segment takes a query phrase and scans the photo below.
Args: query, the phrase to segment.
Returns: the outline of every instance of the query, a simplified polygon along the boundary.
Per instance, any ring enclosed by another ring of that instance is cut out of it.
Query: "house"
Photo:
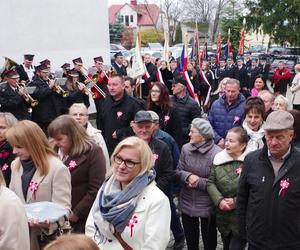
[[[139,28],[140,30],[152,28],[161,28],[163,20],[163,14],[160,9],[156,4],[137,4],[137,0],[131,0],[130,3],[120,4],[114,4],[109,7],[109,23],[114,24],[119,16],[126,27],[127,26],[133,28]]]

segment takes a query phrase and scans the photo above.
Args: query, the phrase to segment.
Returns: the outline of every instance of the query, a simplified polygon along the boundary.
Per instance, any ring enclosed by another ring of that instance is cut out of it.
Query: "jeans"
[[[176,210],[176,206],[173,200],[173,197],[170,197],[170,194],[168,197],[169,199],[171,211],[171,230],[174,236],[174,239],[177,240],[178,240],[184,237],[184,232],[180,221],[180,217],[177,212]]]
[[[216,221],[215,216],[212,216],[208,218],[191,217],[185,214],[182,214],[182,220],[186,239],[188,250],[199,250],[199,236],[200,232],[199,227],[199,218],[201,222],[201,234],[204,247],[204,250],[215,250],[217,245],[217,236]]]

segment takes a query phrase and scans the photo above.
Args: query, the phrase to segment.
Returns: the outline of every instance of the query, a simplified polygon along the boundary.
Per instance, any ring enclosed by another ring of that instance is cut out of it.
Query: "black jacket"
[[[154,156],[155,161],[154,168],[156,172],[156,177],[155,179],[157,183],[157,185],[168,197],[171,182],[174,176],[173,163],[173,161],[168,145],[164,142],[158,139],[152,138],[149,144],[150,147]]]
[[[117,74],[124,76],[127,76],[127,73],[126,69],[124,65],[121,65],[121,67],[118,66],[116,62],[113,62],[112,65],[112,67],[116,70]]]
[[[173,75],[171,71],[167,68],[165,69],[160,69],[161,73],[164,83],[167,87],[169,91],[169,94],[172,94],[172,89],[171,91],[172,86],[172,82],[171,84],[170,80],[173,80]]]
[[[247,69],[247,73],[248,85],[249,89],[252,89],[254,86],[254,84],[256,76],[260,74],[260,68],[257,66],[253,68],[252,67],[248,67]]]
[[[145,64],[146,69],[149,74],[149,76],[147,79],[144,75],[143,78],[145,82],[142,85],[142,97],[145,98],[149,95],[149,91],[152,87],[152,83],[158,80],[156,74],[157,68],[154,64],[150,62],[151,63]]]
[[[240,85],[242,89],[249,89],[247,78],[247,69],[245,65],[244,65],[239,69],[237,66],[238,74],[238,80],[240,81]]]
[[[3,112],[9,112],[13,114],[18,120],[29,119],[28,106],[29,108],[29,106],[21,95],[16,92],[10,87],[8,83],[2,83],[0,87],[0,106],[1,104],[0,111]]]
[[[137,111],[141,110],[141,107],[136,100],[129,96],[124,91],[124,96],[119,101],[114,101],[110,95],[105,98],[102,104],[100,112],[97,117],[99,123],[99,129],[101,130],[107,146],[109,154],[111,155],[116,145],[123,139],[127,136],[127,132],[130,127],[130,123],[134,118]],[[116,131],[117,135],[117,139],[112,138],[112,134]]]
[[[268,80],[269,78],[270,64],[267,64],[267,63],[263,65],[261,64],[259,64],[260,72],[262,75],[265,82],[266,82],[267,78]]]
[[[32,108],[32,119],[34,122],[41,123],[49,123],[53,120],[58,116],[66,112],[65,100],[63,100],[63,97],[56,93],[54,90],[50,89],[48,83],[37,76],[35,76],[33,80],[30,84],[30,86],[36,86],[36,88],[32,96],[37,99],[39,103],[36,107]]]
[[[226,74],[225,72],[226,77],[235,78],[233,79],[238,79],[238,70],[237,66],[233,64],[234,65],[229,66],[228,64],[226,68]]]
[[[269,250],[296,250],[300,249],[300,167],[299,163],[300,159],[300,153],[292,145],[290,154],[285,160],[276,177],[275,177],[272,165],[267,154],[267,147],[250,153],[245,159],[239,185],[237,200],[237,213],[241,232],[244,236],[247,232],[247,239],[249,243],[258,249]],[[287,189],[281,190],[281,181],[287,180],[290,184]]]
[[[21,65],[16,66],[16,70],[20,76],[20,81],[24,81],[28,82],[29,80],[29,78],[24,68],[23,64],[19,64]],[[31,66],[32,68],[34,67],[32,66]]]
[[[159,122],[160,128],[161,129],[171,135],[175,140],[178,146],[182,144],[181,139],[182,141],[182,129],[181,120],[179,115],[173,107],[170,108],[170,110],[164,110],[160,107],[162,106],[154,105],[150,108],[158,114],[159,118]]]
[[[7,188],[9,186],[11,177],[11,162],[15,159],[16,155],[14,153],[13,155],[13,150],[9,143],[4,141],[2,145],[0,145],[0,171],[2,171],[6,184]]]
[[[201,112],[200,108],[196,102],[196,101],[191,98],[187,93],[183,98],[178,98],[175,96],[171,96],[171,100],[174,108],[176,112],[178,112],[180,119],[181,117],[182,133],[182,141],[181,139],[182,144],[177,146],[181,147],[184,144],[188,142],[189,142],[189,138],[188,133],[189,135],[190,125],[191,123],[194,118],[201,117]]]

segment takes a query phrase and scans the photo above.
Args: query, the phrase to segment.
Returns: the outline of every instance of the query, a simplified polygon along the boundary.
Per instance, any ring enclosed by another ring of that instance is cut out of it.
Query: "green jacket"
[[[212,200],[216,207],[216,214],[217,226],[219,230],[222,235],[227,236],[231,232],[236,236],[238,236],[238,226],[236,214],[236,210],[226,211],[222,211],[218,208],[220,201],[224,198],[232,198],[236,199],[237,192],[240,174],[239,170],[241,170],[243,160],[246,154],[244,152],[237,160],[233,160],[227,153],[226,150],[224,150],[215,156],[213,169],[212,168],[208,182],[207,190]]]

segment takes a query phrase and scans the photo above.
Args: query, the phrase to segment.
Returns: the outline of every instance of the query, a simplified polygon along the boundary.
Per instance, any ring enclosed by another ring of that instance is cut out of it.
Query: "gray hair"
[[[0,118],[3,118],[8,126],[9,127],[11,127],[17,123],[18,121],[14,115],[12,113],[8,112],[0,112]]]

